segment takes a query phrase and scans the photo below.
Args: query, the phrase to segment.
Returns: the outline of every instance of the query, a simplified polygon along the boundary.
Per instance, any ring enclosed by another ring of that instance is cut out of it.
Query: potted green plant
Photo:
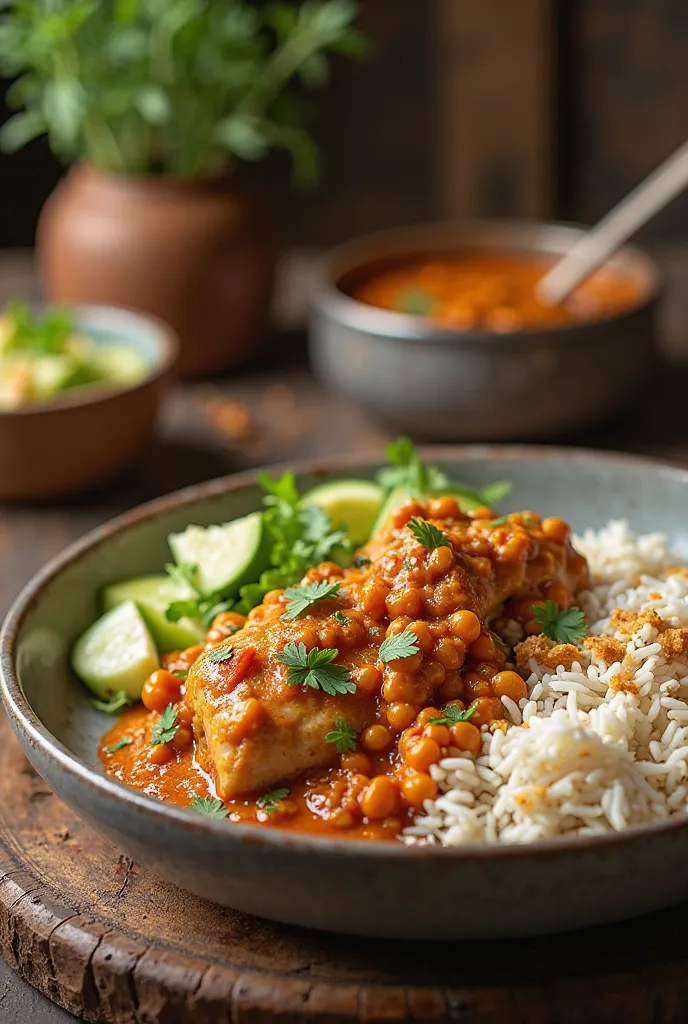
[[[48,298],[61,303],[106,303],[140,309],[165,319],[178,333],[182,343],[182,371],[193,375],[223,368],[252,348],[266,327],[278,248],[274,217],[245,167],[278,147],[290,151],[297,180],[318,178],[318,149],[304,127],[304,100],[301,90],[326,81],[329,52],[361,54],[365,40],[352,24],[356,12],[354,0],[309,0],[256,6],[244,0],[5,0],[0,18],[0,69],[14,79],[7,97],[18,112],[3,125],[0,142],[9,151],[45,132],[57,157],[74,165],[49,198],[40,217],[37,241],[38,258]]]

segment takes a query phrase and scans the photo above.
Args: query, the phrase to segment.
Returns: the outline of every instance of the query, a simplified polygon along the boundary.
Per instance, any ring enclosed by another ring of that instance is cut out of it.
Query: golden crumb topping
[[[581,652],[579,648],[572,644],[557,644],[542,635],[537,636],[530,636],[515,647],[516,666],[522,674],[529,674],[529,662],[532,658],[540,665],[554,671],[562,664],[566,670],[570,669],[573,663],[580,660]]]

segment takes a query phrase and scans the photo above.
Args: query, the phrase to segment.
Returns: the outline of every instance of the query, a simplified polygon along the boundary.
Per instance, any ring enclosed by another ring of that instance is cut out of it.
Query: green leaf
[[[170,704],[164,709],[159,719],[155,723],[151,731],[150,745],[160,745],[172,742],[179,728],[178,721],[178,713],[177,709],[174,705]]]
[[[46,120],[41,113],[32,110],[14,115],[4,123],[0,129],[0,145],[5,152],[12,152],[18,150],[30,141],[46,132],[47,128]]]
[[[268,144],[259,122],[256,118],[235,114],[225,119],[218,124],[215,130],[215,137],[217,142],[241,159],[252,161],[260,160],[266,156],[269,150]]]
[[[131,705],[134,701],[123,689],[116,693],[108,701],[104,701],[91,697],[90,702],[93,707],[98,710],[109,714],[113,714]]]
[[[298,618],[307,610],[319,601],[337,596],[340,590],[341,585],[339,581],[332,583],[322,582],[287,588],[284,595],[287,600],[287,609],[281,617],[284,620],[292,620]]]
[[[220,799],[209,796],[204,796],[194,795],[189,806],[193,811],[212,818],[218,819],[222,819],[226,818],[229,812]]]
[[[513,485],[511,481],[505,480],[500,480],[487,485],[480,493],[483,503],[487,507],[492,507],[497,504],[512,491]]]
[[[411,315],[424,316],[429,315],[433,308],[434,302],[431,296],[420,288],[409,288],[402,293],[398,300],[397,307],[400,311]]]
[[[299,70],[299,76],[304,85],[309,88],[320,88],[327,84],[329,73],[329,65],[327,59],[322,53],[317,52],[310,55],[302,64]]]
[[[231,646],[224,646],[220,647],[217,647],[210,651],[207,656],[207,660],[208,660],[215,664],[222,664],[233,659],[235,654],[234,648]]]
[[[336,719],[336,726],[335,730],[328,732],[325,736],[326,743],[334,744],[337,753],[341,755],[348,750],[353,751],[357,750],[357,733],[349,723],[343,718]]]
[[[576,644],[587,634],[584,618],[584,613],[579,607],[571,607],[561,611],[553,600],[548,600],[543,607],[533,605],[533,617],[541,627],[542,634],[557,643]]]
[[[43,95],[43,112],[49,128],[50,138],[61,152],[65,153],[70,151],[76,146],[85,112],[85,93],[79,81],[68,79],[47,82]]]
[[[371,565],[371,559],[367,556],[363,555],[359,555],[353,559],[351,565],[356,568],[365,568]]]
[[[418,641],[416,635],[411,632],[406,631],[387,638],[383,642],[380,647],[378,656],[380,661],[384,664],[392,661],[411,657],[419,653]]]
[[[445,707],[444,712],[441,716],[429,719],[428,724],[447,725],[449,726],[461,722],[469,721],[477,711],[477,706],[472,706],[463,710],[452,704]]]
[[[488,528],[494,528],[505,525],[507,524],[508,520],[507,516],[503,516],[497,518],[493,520],[488,523]]]
[[[334,612],[333,617],[340,625],[344,627],[348,626],[350,621],[348,617],[341,610],[337,610],[339,611]]]
[[[426,549],[431,551],[440,547],[447,547],[452,548],[451,541],[448,536],[433,524],[422,519],[413,517],[415,518],[410,519],[407,525],[418,542],[423,545]]]
[[[279,809],[279,802],[289,796],[290,790],[286,788],[280,788],[264,794],[256,800],[256,805],[262,809],[268,818]]]
[[[357,687],[351,676],[350,670],[344,666],[330,664],[339,654],[338,649],[321,649],[314,647],[308,653],[303,643],[288,643],[275,659],[288,667],[287,684],[291,686],[302,685],[309,688],[320,689],[332,696],[339,694],[354,693]]]
[[[133,742],[132,738],[128,736],[123,736],[113,744],[103,748],[104,752],[109,756],[124,748]]]
[[[172,116],[172,107],[168,96],[164,89],[154,84],[148,84],[137,93],[134,100],[135,106],[146,123],[153,126],[160,126],[168,123]]]

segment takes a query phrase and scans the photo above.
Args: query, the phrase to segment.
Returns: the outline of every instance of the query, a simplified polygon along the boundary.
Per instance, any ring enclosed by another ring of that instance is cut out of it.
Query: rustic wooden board
[[[683,1024],[688,1014],[688,927],[685,907],[614,927],[544,939],[491,943],[417,944],[326,935],[274,924],[216,906],[186,894],[132,863],[89,829],[51,793],[26,762],[4,719],[0,720],[0,953],[25,979],[71,1013],[102,1024],[236,1024],[410,1021],[459,1021],[465,1024],[571,1024],[593,1020],[599,1024]]]

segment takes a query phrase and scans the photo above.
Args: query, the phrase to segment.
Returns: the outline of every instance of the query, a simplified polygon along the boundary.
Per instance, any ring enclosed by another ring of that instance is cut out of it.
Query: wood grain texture
[[[555,131],[552,91],[554,50],[553,0],[481,0],[477,3],[440,0],[437,23],[439,133],[437,141],[440,207],[441,216],[448,218],[491,216],[546,216],[552,214]]]
[[[47,789],[26,762],[4,719],[0,723],[0,951],[12,969],[66,1010],[98,1024],[333,1024],[337,1022],[460,1022],[464,1024],[575,1024],[593,1020],[598,1024],[683,1024],[688,1014],[688,917],[684,906],[633,923],[550,938],[492,943],[406,943],[320,934],[259,920],[192,897],[129,861],[96,835]]]

